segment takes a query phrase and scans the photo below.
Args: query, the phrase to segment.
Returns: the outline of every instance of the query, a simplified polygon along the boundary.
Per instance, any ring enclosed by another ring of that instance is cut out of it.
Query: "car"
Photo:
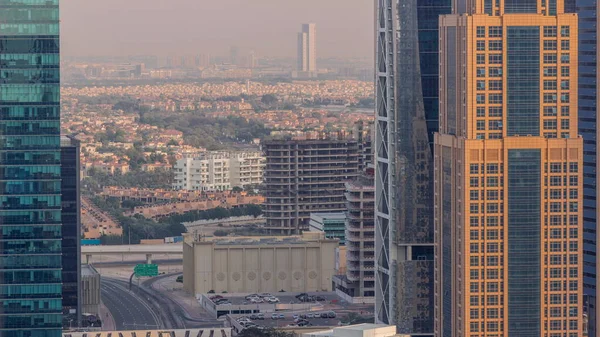
[[[336,318],[336,313],[333,311],[331,311],[327,313],[329,319],[330,318]]]
[[[278,318],[279,316],[279,319],[285,319],[285,315],[283,314],[279,314]]]
[[[328,313],[324,312],[320,314],[320,318],[328,318]]]
[[[274,320],[279,319],[279,315],[275,313],[274,312],[271,316],[271,319]]]
[[[314,296],[314,299],[317,301],[326,301],[326,299],[322,296]]]
[[[269,293],[262,293],[257,296],[259,296],[264,298],[265,297],[270,297],[274,296]]]
[[[298,314],[293,314],[293,316],[292,316],[295,321],[297,318],[298,320],[299,316]]]
[[[248,317],[252,320],[254,320],[258,319],[257,314],[252,314]]]
[[[254,297],[259,297],[259,295],[257,294],[250,294],[244,297],[246,298],[244,299],[249,300]]]
[[[312,325],[311,323],[305,320],[301,320],[296,324],[300,327]]]
[[[307,314],[300,314],[300,318],[305,319],[307,318]]]
[[[314,318],[314,314],[313,313],[309,313],[305,316],[307,316],[307,318]]]
[[[215,301],[213,300],[223,299],[223,296],[219,295],[217,295],[209,297],[209,299]]]
[[[181,275],[176,278],[176,282],[181,283],[183,283],[183,275]]]
[[[265,318],[263,313],[258,313],[257,315],[257,319],[262,320],[266,319]]]
[[[301,293],[295,296],[295,297],[299,299],[299,298],[304,297],[309,295],[306,293]]]

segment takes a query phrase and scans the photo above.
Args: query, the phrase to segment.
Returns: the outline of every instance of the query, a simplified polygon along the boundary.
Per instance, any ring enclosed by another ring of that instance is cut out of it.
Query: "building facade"
[[[583,335],[582,259],[583,139],[578,136],[577,68],[578,46],[578,23],[576,14],[563,14],[563,1],[542,2],[535,0],[470,1],[464,8],[457,7],[457,13],[440,18],[440,130],[435,139],[434,152],[436,265],[435,270],[435,335],[441,337],[467,336],[574,337]]]
[[[0,67],[2,71],[0,85],[0,127],[2,131],[0,146],[0,174],[2,178],[0,193],[2,204],[0,211],[0,227],[2,231],[0,265],[0,335],[4,337],[61,337],[62,319],[61,253],[62,232],[61,228],[60,105],[59,44],[59,0],[37,1],[19,0],[0,2]]]
[[[194,294],[205,294],[212,290],[217,293],[225,292],[232,293],[260,293],[265,292],[276,293],[282,290],[289,292],[331,291],[333,276],[335,272],[336,249],[339,245],[338,240],[326,239],[322,233],[306,233],[302,236],[283,237],[247,237],[216,239],[210,240],[190,234],[184,235],[183,251],[184,277],[184,289]]]
[[[316,39],[316,24],[314,23],[302,24],[302,31],[298,35],[298,53],[297,60],[298,64],[297,68],[298,72],[313,74],[317,72],[317,62]]]
[[[597,157],[599,124],[598,126],[597,107],[600,103],[597,84],[600,79],[597,64],[598,40],[598,15],[600,8],[597,0],[565,0],[565,12],[577,12],[579,21],[579,134],[584,138],[583,176],[583,224],[584,228],[583,239],[584,263],[583,270],[584,292],[584,309],[588,315],[588,336],[595,336],[599,334],[598,323],[600,319],[600,299],[597,295],[597,289],[600,289],[600,278],[598,278],[597,251],[597,244],[600,233],[597,229],[598,212],[600,199],[597,188],[599,167]]]
[[[82,309],[80,288],[81,284],[81,251],[80,246],[81,228],[80,176],[80,142],[72,137],[61,137],[61,167],[62,241],[62,291],[63,325],[68,326],[77,326],[81,319]]]
[[[346,214],[342,212],[338,213],[311,213],[309,223],[309,231],[316,232],[323,232],[326,238],[331,239],[335,239],[339,240],[339,245],[345,245],[345,228]]]
[[[357,303],[373,303],[375,292],[375,226],[374,222],[375,198],[375,192],[373,170],[369,169],[366,174],[362,175],[355,180],[346,183],[346,200],[347,204],[346,225],[346,254],[347,272],[342,275],[336,275],[334,282],[338,294],[350,302]]]
[[[275,232],[286,233],[292,233],[308,229],[308,224],[311,212],[344,212],[346,208],[344,194],[345,187],[344,182],[356,178],[358,174],[359,160],[358,144],[356,140],[327,138],[323,139],[275,139],[264,141],[262,145],[266,158],[266,165],[264,177],[265,189],[265,196],[264,213],[267,220],[265,228]]]
[[[399,333],[408,335],[431,336],[433,332],[433,259],[434,253],[432,155],[433,133],[437,131],[438,109],[438,16],[452,12],[452,0],[378,0],[376,24],[376,73],[375,206],[375,225],[376,271],[375,304],[376,323],[396,324]]]
[[[242,151],[240,152],[207,152],[196,158],[185,158],[178,160],[174,168],[175,174],[175,181],[173,185],[174,189],[181,190],[222,191],[229,190],[235,187],[242,187],[262,184],[263,180],[263,172],[265,164],[265,159],[260,151]]]

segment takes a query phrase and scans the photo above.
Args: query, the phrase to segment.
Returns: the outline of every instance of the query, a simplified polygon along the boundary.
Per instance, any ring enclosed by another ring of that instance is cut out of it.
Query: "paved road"
[[[101,284],[101,288],[102,300],[114,318],[116,330],[132,330],[138,328],[151,328],[156,329],[165,328],[160,317],[156,314],[151,305],[146,299],[132,291],[128,291],[127,282],[106,277],[102,277]]]

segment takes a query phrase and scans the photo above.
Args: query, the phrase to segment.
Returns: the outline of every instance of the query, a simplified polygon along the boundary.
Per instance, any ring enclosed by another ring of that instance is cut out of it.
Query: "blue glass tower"
[[[588,316],[589,336],[597,336],[600,332],[597,327],[599,318],[597,288],[600,284],[597,275],[597,223],[598,201],[597,180],[598,168],[597,159],[598,137],[598,124],[597,113],[598,99],[597,90],[598,70],[597,61],[598,41],[597,37],[598,11],[598,0],[569,0],[570,9],[574,10],[572,3],[576,4],[576,8],[579,18],[579,132],[584,140],[584,200],[583,211],[584,233],[584,268],[583,272],[584,292],[584,308]]]
[[[59,19],[58,0],[0,0],[0,227],[0,337],[61,337],[62,317],[61,254],[61,206],[60,127],[59,30]]]

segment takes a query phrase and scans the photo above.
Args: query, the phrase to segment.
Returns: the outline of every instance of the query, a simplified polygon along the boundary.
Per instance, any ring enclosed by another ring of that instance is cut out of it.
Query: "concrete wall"
[[[322,240],[295,244],[285,243],[275,243],[248,245],[239,244],[223,245],[218,245],[212,242],[187,242],[184,246],[184,288],[189,291],[193,283],[195,294],[205,293],[213,289],[217,294],[226,291],[230,293],[277,292],[281,290],[297,292],[331,290],[332,277],[335,273],[335,255],[338,244],[336,240]]]

